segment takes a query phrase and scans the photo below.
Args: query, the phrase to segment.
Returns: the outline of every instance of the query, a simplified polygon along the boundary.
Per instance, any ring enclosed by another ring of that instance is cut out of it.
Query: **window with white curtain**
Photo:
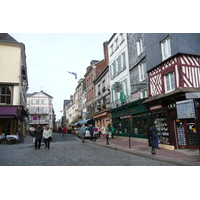
[[[171,51],[170,42],[170,38],[167,38],[161,42],[161,46],[162,56],[162,60],[164,60],[171,56]]]
[[[169,73],[164,76],[165,80],[165,88],[166,92],[167,92],[171,91],[175,89],[175,85],[174,72],[171,72]]]
[[[139,56],[143,51],[143,45],[141,37],[138,42],[137,40],[136,47],[137,45],[137,56]]]

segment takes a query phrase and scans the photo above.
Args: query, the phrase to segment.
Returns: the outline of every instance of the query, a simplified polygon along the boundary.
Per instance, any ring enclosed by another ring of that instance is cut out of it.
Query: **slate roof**
[[[0,40],[4,41],[17,42],[19,41],[16,40],[11,36],[7,33],[0,33]]]

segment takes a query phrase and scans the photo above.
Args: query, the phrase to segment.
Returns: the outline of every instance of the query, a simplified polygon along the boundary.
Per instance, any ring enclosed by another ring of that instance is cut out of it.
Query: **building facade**
[[[198,148],[199,144],[200,122],[200,100],[199,96],[200,92],[200,34],[163,33],[161,34],[145,34],[145,40],[147,56],[146,60],[148,69],[149,94],[149,98],[143,102],[148,109],[151,115],[151,122],[156,124],[156,127],[158,131],[160,145],[168,145],[174,148]]]
[[[26,106],[26,93],[28,89],[28,81],[26,60],[25,47],[23,43],[18,42],[8,34],[2,32],[0,35],[0,135],[18,135],[20,142],[23,142],[26,131],[27,119],[28,116]]]
[[[54,118],[53,101],[52,103],[53,97],[41,90],[40,92],[35,92],[31,94],[27,94],[27,108],[29,111],[29,122],[30,126],[35,126],[38,124],[40,124],[44,126],[47,125],[53,128],[54,124]]]

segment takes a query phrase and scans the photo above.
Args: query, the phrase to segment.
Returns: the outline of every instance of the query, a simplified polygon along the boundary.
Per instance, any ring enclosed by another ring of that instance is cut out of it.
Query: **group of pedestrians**
[[[42,125],[38,124],[36,129],[35,130],[35,136],[34,134],[35,142],[35,149],[40,149],[41,145],[42,137],[44,140],[45,146],[45,150],[46,148],[50,149],[50,142],[52,139],[52,133],[53,135],[52,129],[49,128],[49,126],[45,126],[44,128],[40,126]]]
[[[93,126],[94,125],[90,124],[88,129],[90,133],[90,140],[96,142],[96,140],[102,133],[102,137],[105,137],[106,139],[106,144],[109,144],[109,135],[111,132],[111,137],[114,138],[114,132],[115,130],[113,126],[112,125],[109,129],[108,126],[109,125],[105,126],[104,125],[101,129],[101,132],[97,127],[93,127]],[[86,131],[86,125],[84,124],[82,124],[82,126],[79,131],[79,132],[82,137],[82,142],[84,143]]]

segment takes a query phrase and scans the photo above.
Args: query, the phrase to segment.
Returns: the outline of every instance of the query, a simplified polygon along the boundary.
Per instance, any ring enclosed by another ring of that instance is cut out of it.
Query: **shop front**
[[[19,141],[22,142],[23,142],[25,134],[26,129],[26,125],[25,118],[26,112],[22,109],[24,108],[13,106],[3,106],[5,107],[0,107],[0,133],[2,140],[7,138],[7,136],[12,135],[16,135],[19,137]]]
[[[115,129],[115,135],[122,136],[130,137],[143,138],[147,138],[146,136],[147,130],[150,124],[149,117],[149,113],[148,111],[142,103],[144,100],[142,99],[128,104],[126,104],[117,108],[110,110],[112,117],[112,123]]]
[[[150,99],[144,102],[144,103],[149,110],[151,124],[154,123],[158,132],[158,135],[160,147],[163,145],[168,145],[169,147],[165,146],[166,148],[173,149],[199,149],[200,119],[199,120],[200,112],[200,100],[188,100],[185,98],[185,94],[180,94],[180,93],[176,95],[163,98],[154,99],[154,101],[150,101]]]
[[[95,122],[95,127],[99,127],[100,128],[105,126],[109,124],[111,124],[111,120],[110,116],[109,109],[105,108],[107,109],[103,109],[103,110],[96,113],[95,113],[93,118]]]

